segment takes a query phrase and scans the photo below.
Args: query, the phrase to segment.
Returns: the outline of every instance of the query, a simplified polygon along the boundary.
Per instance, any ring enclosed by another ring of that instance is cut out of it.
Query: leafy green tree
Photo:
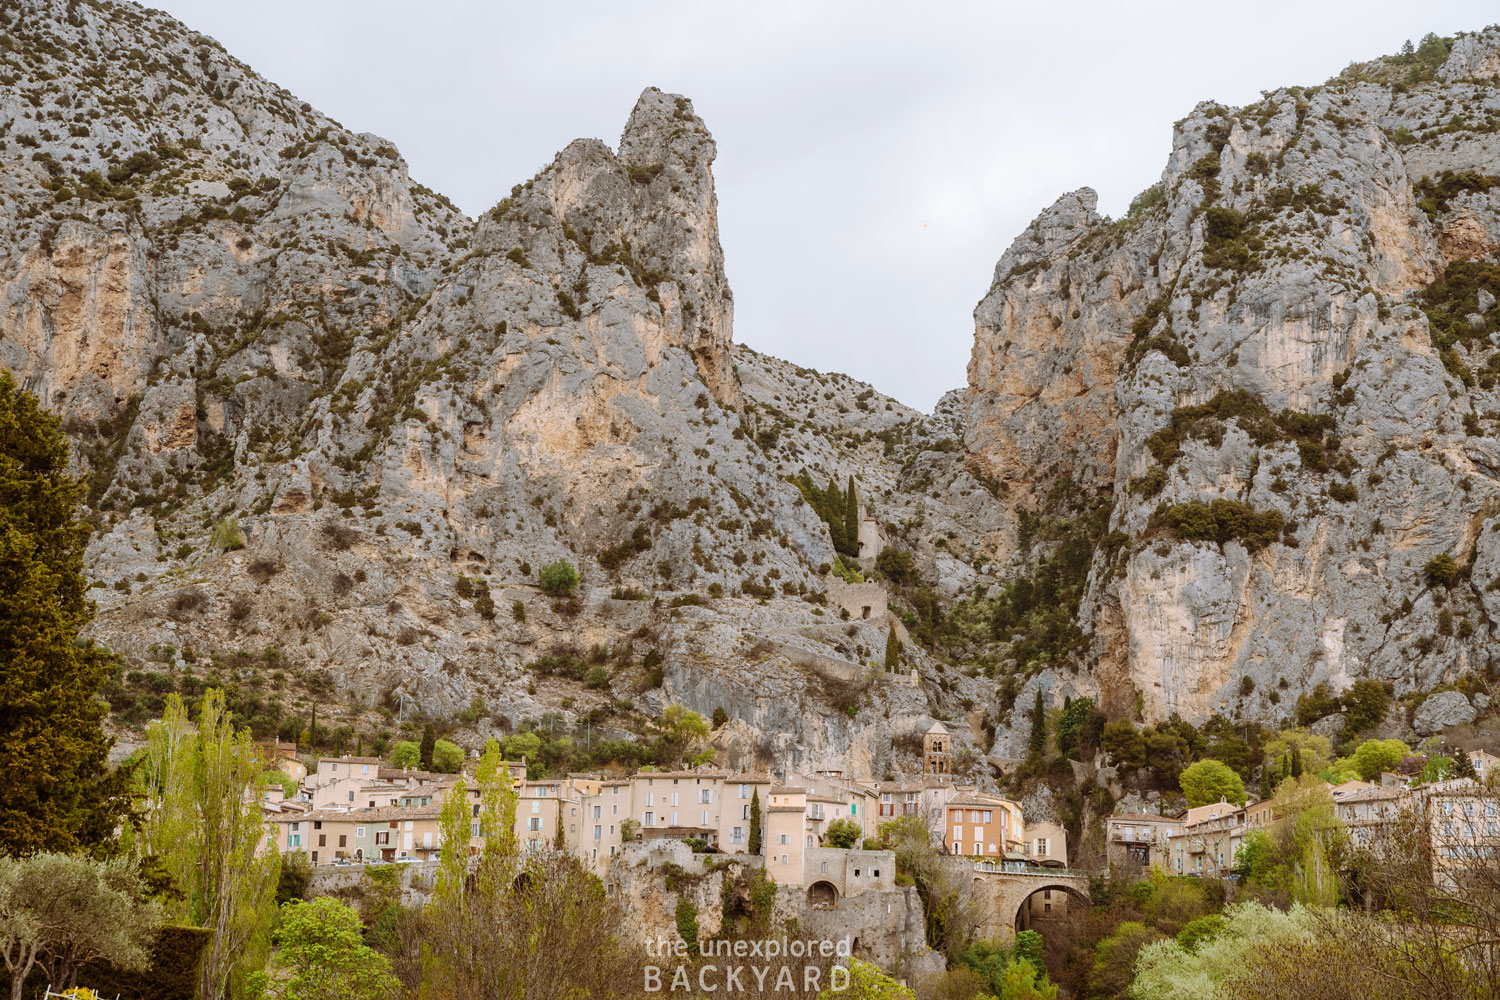
[[[752,793],[752,798],[750,806],[749,832],[747,848],[749,855],[760,855],[762,846],[762,820],[761,807],[757,788]]]
[[[1365,780],[1373,780],[1379,777],[1382,772],[1394,770],[1409,753],[1409,749],[1403,741],[1396,739],[1388,740],[1367,740],[1356,749],[1353,756],[1355,767],[1360,777]]]
[[[1164,937],[1159,930],[1138,921],[1124,921],[1117,926],[1112,934],[1097,943],[1089,982],[1092,990],[1092,996],[1101,1000],[1127,1000],[1130,996],[1136,958],[1145,946]]]
[[[1283,772],[1290,773],[1288,765],[1291,760],[1292,752],[1296,751],[1297,762],[1303,768],[1316,773],[1326,769],[1333,761],[1332,743],[1328,738],[1315,734],[1304,728],[1295,728],[1282,731],[1266,742],[1263,748],[1264,758],[1267,767],[1278,766]]]
[[[542,747],[542,739],[536,732],[528,730],[505,738],[503,746],[505,757],[510,760],[525,760],[529,765],[539,760]]]
[[[58,992],[76,987],[79,968],[88,962],[105,961],[124,971],[145,968],[161,918],[156,904],[147,900],[148,890],[133,861],[122,857],[101,861],[83,856],[48,853],[22,858],[0,856],[0,955],[11,977],[11,1000],[21,999],[25,981],[34,968],[41,970]]]
[[[884,667],[887,672],[898,672],[900,665],[900,645],[893,627],[888,630],[884,656]]]
[[[823,837],[823,846],[846,849],[855,847],[861,839],[863,832],[859,824],[848,818],[839,818],[830,823]]]
[[[128,805],[127,775],[109,769],[107,757],[111,741],[101,727],[108,708],[99,695],[111,668],[109,655],[78,636],[93,614],[83,574],[83,555],[89,528],[77,515],[85,485],[68,472],[68,449],[57,418],[42,409],[33,395],[17,389],[10,373],[0,368],[0,595],[0,759],[0,853],[21,855],[50,851],[70,851],[108,841]]]
[[[914,992],[883,973],[874,965],[852,958],[848,960],[847,977],[837,968],[831,973],[829,986],[819,994],[819,1000],[917,1000]]]
[[[1453,763],[1450,757],[1442,755],[1435,755],[1427,760],[1419,777],[1422,783],[1428,783],[1445,780],[1451,776]]]
[[[1081,746],[1090,745],[1090,737],[1096,743],[1100,732],[1092,729],[1095,713],[1093,698],[1081,697],[1069,701],[1065,706],[1057,723],[1056,738],[1059,748],[1065,755],[1070,754]]]
[[[220,1000],[242,992],[248,973],[261,968],[267,955],[280,869],[280,854],[266,845],[272,834],[261,813],[262,768],[248,729],[234,730],[220,689],[208,689],[202,700],[196,729],[190,724],[179,696],[169,694],[163,718],[149,727],[146,747],[137,774],[140,787],[140,821],[131,838],[140,858],[157,857],[182,894],[168,906],[170,918],[209,930],[212,935],[201,960],[199,1000]]]
[[[1236,805],[1243,805],[1247,797],[1242,780],[1236,772],[1221,762],[1213,759],[1204,759],[1194,763],[1183,770],[1179,778],[1180,784],[1190,806],[1204,805],[1224,799]]]
[[[465,757],[464,751],[457,745],[447,740],[436,740],[432,751],[432,770],[441,773],[456,773],[461,770]]]
[[[420,756],[420,763],[422,768],[429,771],[433,770],[433,756],[436,742],[435,731],[432,723],[425,725],[419,748]]]
[[[391,759],[393,766],[403,768],[415,768],[421,766],[421,748],[417,742],[406,740],[396,742],[392,748]]]
[[[566,559],[560,559],[542,569],[540,575],[540,583],[542,590],[550,596],[559,597],[567,597],[572,595],[579,583],[579,575],[575,566]]]
[[[721,706],[717,706],[714,710],[712,717],[712,727],[717,730],[727,723],[728,719],[728,715],[725,709]]]
[[[329,896],[309,901],[292,901],[281,907],[281,919],[275,937],[279,950],[271,968],[281,974],[271,978],[262,973],[260,983],[266,990],[263,995],[270,1000],[399,1000],[402,994],[401,983],[392,973],[388,958],[363,943],[361,918],[353,908]]]
[[[676,703],[667,705],[657,723],[661,729],[662,758],[675,766],[693,754],[693,749],[706,739],[710,731],[708,724],[698,713]]]

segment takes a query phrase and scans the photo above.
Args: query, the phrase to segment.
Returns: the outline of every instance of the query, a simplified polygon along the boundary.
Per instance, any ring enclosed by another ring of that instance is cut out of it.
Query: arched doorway
[[[1033,919],[1059,919],[1067,916],[1071,907],[1074,912],[1087,912],[1089,901],[1087,894],[1070,885],[1059,883],[1038,885],[1019,901],[1011,924],[1016,931],[1030,929]]]
[[[807,891],[807,902],[809,906],[816,906],[828,908],[836,908],[838,896],[838,890],[832,883],[826,880],[820,880],[811,884]]]

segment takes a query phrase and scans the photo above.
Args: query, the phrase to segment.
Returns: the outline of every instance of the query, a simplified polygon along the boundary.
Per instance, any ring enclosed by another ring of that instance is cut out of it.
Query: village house
[[[1134,813],[1110,816],[1106,820],[1106,859],[1111,866],[1148,868],[1154,865],[1165,870],[1170,867],[1170,839],[1180,830],[1180,820],[1153,814]]]
[[[1001,857],[1008,853],[1024,854],[1025,828],[1020,805],[1012,801],[974,792],[950,798],[945,807],[947,818],[945,843],[950,847],[952,854],[988,857]]]

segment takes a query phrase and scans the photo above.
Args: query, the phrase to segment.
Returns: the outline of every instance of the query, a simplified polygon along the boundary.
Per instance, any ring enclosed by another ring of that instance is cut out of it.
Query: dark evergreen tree
[[[857,492],[852,474],[848,480],[847,489],[845,493],[843,515],[845,541],[847,547],[846,554],[855,558],[859,555],[858,537],[859,533],[859,522]]]
[[[1453,763],[1452,772],[1453,777],[1475,779],[1479,778],[1467,751],[1462,749],[1456,749],[1450,752]]]
[[[899,670],[899,662],[900,646],[893,627],[888,632],[885,650],[884,664],[886,672],[895,672]]]
[[[1042,694],[1038,687],[1032,714],[1032,720],[1029,744],[1030,755],[1034,758],[1040,758],[1046,749],[1046,736],[1045,713]]]
[[[823,494],[824,504],[821,514],[828,526],[835,551],[841,554],[847,553],[847,543],[845,535],[843,512],[844,503],[842,494],[835,482],[831,478]]]
[[[436,740],[433,725],[429,722],[425,727],[419,748],[421,765],[423,769],[429,771],[433,770],[433,754]]]
[[[750,807],[748,853],[752,855],[760,855],[762,845],[761,822],[761,808],[757,790],[753,791]]]
[[[110,838],[128,803],[124,770],[111,772],[106,759],[111,742],[101,728],[107,709],[99,694],[114,664],[105,651],[79,639],[79,631],[93,615],[83,574],[83,553],[89,529],[77,514],[85,489],[81,480],[68,474],[68,448],[57,418],[42,409],[35,397],[17,388],[10,374],[0,369],[0,595],[0,756],[0,854],[23,855],[101,845]]]
[[[1299,748],[1293,747],[1291,753],[1290,767],[1288,776],[1293,777],[1300,777],[1303,773],[1303,764]]]

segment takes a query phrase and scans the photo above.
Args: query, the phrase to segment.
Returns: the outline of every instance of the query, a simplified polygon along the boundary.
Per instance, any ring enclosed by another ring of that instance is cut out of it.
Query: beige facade
[[[773,786],[769,793],[770,804],[764,810],[766,829],[763,847],[768,877],[779,884],[802,885],[804,872],[804,851],[808,844],[804,829],[807,806],[807,794],[804,789],[784,786]]]
[[[946,805],[945,843],[954,855],[985,857],[1000,857],[1008,853],[1022,853],[1025,845],[1025,826],[1020,805],[1012,801],[977,793],[970,793],[952,798]]]
[[[1222,801],[1192,808],[1181,818],[1180,830],[1169,838],[1170,870],[1177,874],[1222,875],[1231,872],[1235,856],[1247,832],[1244,808]]]

